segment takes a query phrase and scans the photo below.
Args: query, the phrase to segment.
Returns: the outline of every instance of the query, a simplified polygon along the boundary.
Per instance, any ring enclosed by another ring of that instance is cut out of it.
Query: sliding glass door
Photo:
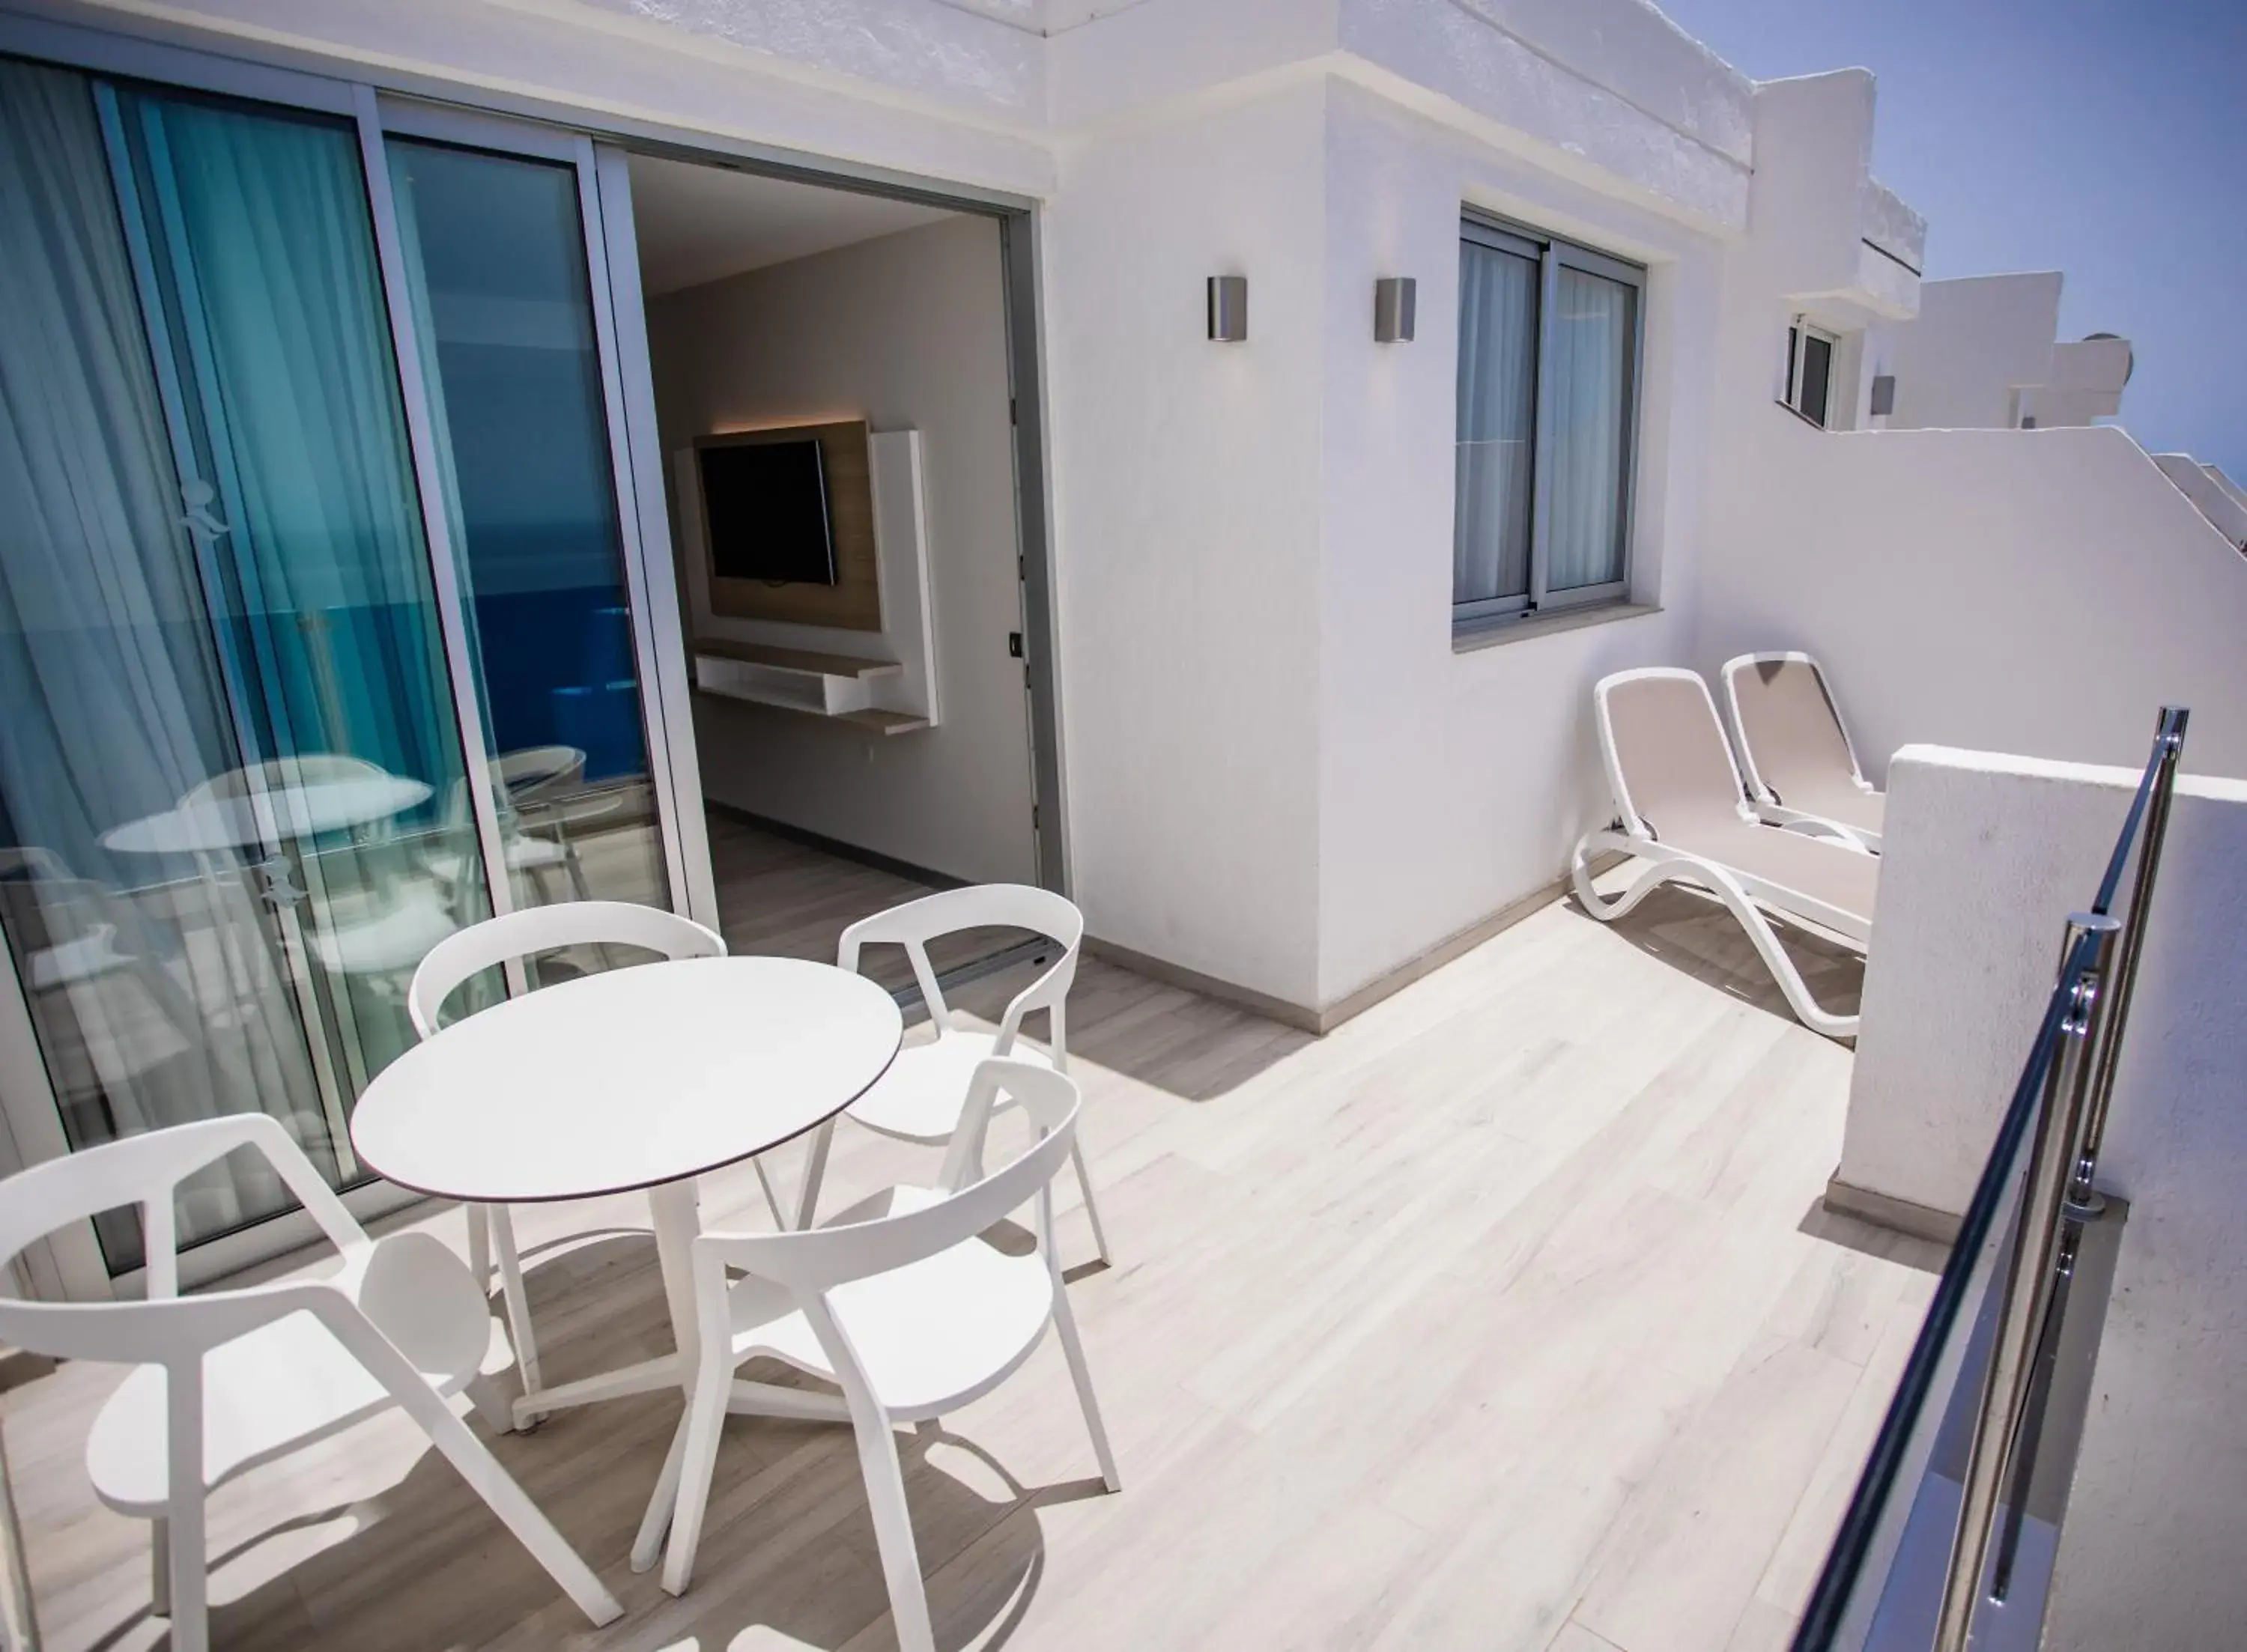
[[[512,905],[594,898],[667,904],[668,894],[625,576],[626,556],[578,164],[392,133],[385,145],[418,355],[462,583]],[[422,119],[442,131],[485,123],[441,114]],[[584,967],[599,959],[570,958],[561,967]]]
[[[0,917],[64,1150],[233,1110],[277,1116],[337,1186],[365,1183],[347,1136],[350,1109],[369,1080],[410,1044],[406,985],[432,945],[496,910],[589,896],[669,905],[681,883],[670,797],[639,691],[648,645],[633,595],[638,507],[624,453],[590,145],[496,125],[468,143],[412,132],[367,91],[311,80],[300,106],[0,57]],[[222,1164],[188,1191],[180,1235],[191,1245],[251,1227],[290,1205],[270,1176]],[[97,1225],[100,1268],[114,1275],[140,1265],[138,1225],[126,1212]],[[25,1075],[10,1068],[7,1105],[23,1140]],[[596,953],[548,960],[547,970],[595,970],[618,960]],[[256,1234],[219,1248],[237,1265],[262,1247]],[[462,1007],[509,989],[495,975]]]

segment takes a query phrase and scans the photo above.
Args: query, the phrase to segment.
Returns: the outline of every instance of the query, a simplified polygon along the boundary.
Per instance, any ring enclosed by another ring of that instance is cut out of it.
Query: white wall
[[[1897,331],[1891,367],[1898,381],[1890,428],[2008,428],[2015,423],[2014,388],[2044,384],[2050,375],[2062,283],[2059,271],[1957,278],[1922,283],[1920,315]]]
[[[2247,773],[2247,564],[2120,429],[1819,432],[1766,405],[1729,450],[1703,569],[1697,663],[1712,673],[1729,655],[1754,649],[1806,648],[1826,663],[1870,777],[1878,782],[1890,753],[1909,741],[1933,741],[2075,761],[2134,761],[2165,700],[2194,706],[2198,761],[2217,772]]]
[[[1125,128],[1065,154],[1062,188],[1047,222],[1046,272],[1065,750],[1075,891],[1096,936],[1292,1002],[1314,1003],[1316,991],[1321,358],[1325,87],[1314,83],[1193,110],[1158,126]],[[1205,338],[1205,278],[1226,272],[1248,276],[1249,338],[1240,345]]]
[[[2122,1647],[2229,1647],[2247,1619],[2247,1575],[2237,1560],[2247,1540],[2247,1437],[2237,1410],[2247,1385],[2247,1205],[2237,1188],[2247,1139],[2247,782],[2188,777],[2179,788],[2116,1086],[2098,1183],[2131,1201],[2059,1565],[2046,1645],[2074,1652]],[[2051,987],[2065,914],[2090,902],[2126,810],[2136,769],[2089,768],[1913,747],[1895,762],[1880,909],[1872,940],[1841,1173],[1844,1181],[1954,1213],[1964,1210]],[[2204,767],[2197,712],[2186,746],[2189,768]]]
[[[962,215],[655,298],[647,308],[660,423],[667,454],[705,433],[863,416],[878,430],[921,430],[941,723],[932,729],[877,739],[809,715],[697,694],[696,736],[706,795],[736,807],[964,879],[1035,881],[1029,747],[1021,664],[1008,655],[1007,633],[1021,625],[1002,275],[996,221]]]
[[[1715,243],[1663,217],[1555,178],[1352,86],[1336,86],[1327,138],[1324,498],[1321,607],[1320,1005],[1328,1005],[1560,877],[1574,837],[1608,809],[1590,720],[1590,686],[1606,672],[1678,659],[1686,648],[1701,499],[1717,256]],[[1451,627],[1459,209],[1466,201],[1649,265],[1645,386],[1635,529],[1635,597],[1665,611],[1456,653]],[[1410,345],[1376,345],[1371,330],[1373,282],[1382,275],[1411,275],[1418,283],[1418,338]]]

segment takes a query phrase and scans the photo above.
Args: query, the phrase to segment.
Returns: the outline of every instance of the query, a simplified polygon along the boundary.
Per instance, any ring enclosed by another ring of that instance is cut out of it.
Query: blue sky
[[[2151,451],[2187,451],[2247,481],[2247,0],[1656,0],[1679,24],[1752,78],[1769,79],[1861,65],[1878,76],[1875,173],[1928,217],[1929,277],[2055,268],[2065,271],[2060,337],[2112,331],[2133,339],[2136,363],[2119,420]]]

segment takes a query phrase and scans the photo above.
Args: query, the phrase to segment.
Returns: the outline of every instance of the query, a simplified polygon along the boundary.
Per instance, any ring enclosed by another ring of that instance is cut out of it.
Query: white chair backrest
[[[1661,836],[1665,828],[1674,832],[1692,818],[1740,819],[1747,816],[1745,788],[1706,682],[1693,670],[1646,666],[1601,679],[1595,689],[1595,707],[1603,758],[1616,805],[1628,831]]]
[[[1732,727],[1750,786],[1756,795],[1783,804],[1790,783],[1801,784],[1805,791],[1839,782],[1863,786],[1863,775],[1839,707],[1821,666],[1812,656],[1797,651],[1745,654],[1728,660],[1721,670]]]
[[[1075,1081],[1047,1066],[994,1058],[978,1063],[941,1181],[948,1195],[938,1204],[853,1225],[765,1233],[706,1233],[693,1241],[700,1272],[719,1260],[808,1294],[823,1293],[852,1280],[891,1271],[940,1253],[985,1232],[1034,1196],[1039,1200],[1038,1243],[1055,1266],[1051,1237],[1050,1182],[1069,1157],[1082,1101]],[[976,1172],[990,1118],[1003,1102],[1027,1110],[1040,1135],[1017,1158],[987,1176]]]
[[[435,1034],[443,1004],[463,982],[482,971],[505,962],[575,945],[621,945],[647,949],[670,959],[724,956],[727,944],[714,931],[685,917],[631,902],[582,901],[543,905],[484,920],[442,939],[426,954],[414,973],[407,993],[409,1014],[419,1035],[425,1039]]]
[[[1011,1047],[1025,1015],[1043,1008],[1054,1014],[1055,1055],[1062,1055],[1062,1009],[1075,977],[1083,934],[1083,914],[1069,899],[1055,891],[1026,884],[976,884],[932,894],[856,922],[843,931],[838,947],[838,966],[855,973],[864,944],[898,944],[904,947],[932,1019],[940,1033],[951,1030],[950,1014],[925,948],[931,939],[971,928],[994,927],[1023,929],[1048,937],[1060,945],[1062,955],[1007,1005],[994,1053],[1003,1055]]]
[[[246,1148],[261,1153],[332,1243],[347,1255],[372,1242],[277,1119],[252,1112],[200,1121],[92,1147],[37,1165],[0,1182],[0,1271],[32,1242],[70,1224],[126,1205],[139,1208],[147,1251],[147,1301],[40,1303],[0,1296],[0,1341],[54,1356],[119,1362],[174,1360],[219,1342],[272,1316],[274,1286],[179,1297],[174,1199],[177,1184],[231,1152]]]
[[[541,800],[550,793],[573,788],[582,780],[588,754],[580,748],[555,745],[519,748],[491,759],[488,766],[496,802],[503,813]],[[472,805],[465,779],[454,782],[447,793],[447,823],[463,828],[471,823]]]
[[[502,799],[519,803],[530,801],[549,791],[577,784],[583,778],[588,754],[576,747],[557,745],[521,748],[507,752],[490,761],[490,771]]]

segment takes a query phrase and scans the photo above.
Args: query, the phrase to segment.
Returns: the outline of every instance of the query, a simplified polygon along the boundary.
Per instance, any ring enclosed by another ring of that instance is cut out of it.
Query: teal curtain
[[[461,772],[458,737],[437,640],[428,622],[434,599],[355,130],[345,121],[129,91],[120,100],[164,291],[194,387],[192,413],[232,550],[225,645],[242,652],[258,688],[261,757],[342,752],[441,788]]]

